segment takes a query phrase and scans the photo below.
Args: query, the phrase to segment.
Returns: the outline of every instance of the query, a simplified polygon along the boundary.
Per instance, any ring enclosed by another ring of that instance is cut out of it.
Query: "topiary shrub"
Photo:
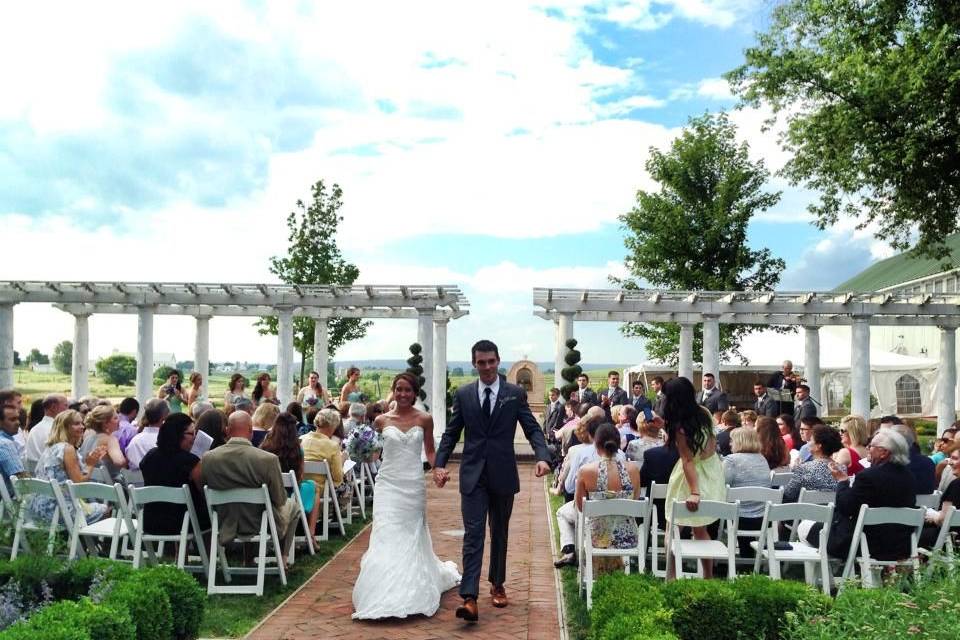
[[[117,582],[104,598],[102,604],[127,610],[135,624],[137,640],[168,640],[173,637],[172,611],[169,598],[165,590],[148,576],[146,572],[132,574],[128,579]]]
[[[739,613],[739,623],[743,632],[749,632],[752,638],[776,640],[780,637],[788,613],[796,612],[804,602],[809,605],[808,610],[828,611],[831,604],[831,599],[804,583],[786,580],[773,580],[767,576],[755,575],[745,575],[736,579],[732,585],[733,590],[743,604]]]
[[[578,364],[581,359],[581,353],[575,349],[578,343],[576,339],[571,338],[564,343],[568,350],[564,357],[564,361],[568,366],[561,369],[561,376],[565,382],[561,389],[562,398],[569,399],[569,395],[578,388],[576,380],[582,372],[582,368]]]
[[[144,578],[149,581],[162,587],[168,596],[173,615],[173,631],[176,638],[182,639],[194,638],[198,635],[204,612],[207,596],[194,577],[172,565],[159,565],[144,570]]]
[[[742,612],[743,604],[732,587],[726,581],[712,580],[681,579],[664,584],[662,590],[667,606],[673,613],[672,617],[674,633],[682,640],[702,640],[707,637],[713,640],[737,640],[742,627],[739,616]]]
[[[423,374],[424,371],[422,365],[423,361],[422,350],[422,346],[418,343],[414,343],[410,345],[409,350],[412,355],[406,361],[408,365],[406,372],[412,374],[418,379],[420,390],[418,396],[421,401],[426,400],[426,392],[424,388],[426,380]]]

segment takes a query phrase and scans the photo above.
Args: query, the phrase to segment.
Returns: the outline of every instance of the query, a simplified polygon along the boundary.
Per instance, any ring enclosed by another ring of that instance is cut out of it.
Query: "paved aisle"
[[[454,611],[461,601],[455,587],[443,596],[440,609],[432,618],[421,617],[375,622],[353,621],[351,594],[361,558],[368,545],[369,527],[318,573],[295,595],[248,637],[256,640],[349,638],[353,640],[389,640],[463,638],[518,640],[554,640],[559,638],[556,588],[551,554],[550,533],[542,480],[535,477],[533,464],[521,464],[520,469],[521,491],[517,496],[511,520],[506,590],[511,604],[505,609],[492,607],[486,580],[488,543],[487,539],[479,603],[480,623],[469,625],[455,618]],[[450,463],[451,481],[442,489],[437,489],[426,475],[429,522],[435,550],[440,559],[454,559],[461,568],[462,521],[460,517],[457,466]]]

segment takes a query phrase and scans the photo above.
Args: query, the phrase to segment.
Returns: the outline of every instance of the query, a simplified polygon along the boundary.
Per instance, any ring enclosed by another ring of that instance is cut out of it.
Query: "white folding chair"
[[[938,491],[928,494],[917,494],[916,499],[915,506],[933,509],[939,509],[942,492]]]
[[[789,483],[793,476],[793,472],[777,472],[771,471],[771,487],[775,488],[784,487]]]
[[[862,504],[855,526],[851,544],[842,575],[844,582],[851,577],[858,549],[860,553],[859,561],[862,586],[869,588],[878,585],[873,572],[884,567],[911,566],[915,571],[919,568],[918,549],[918,539],[923,526],[925,510],[921,508],[903,508],[881,507],[872,508]],[[910,556],[905,560],[895,560],[889,561],[877,560],[871,557],[864,527],[882,524],[897,524],[911,527],[910,538]]]
[[[0,523],[10,520],[11,524],[15,524],[17,512],[17,505],[8,489],[6,481],[0,481]],[[11,486],[13,479],[17,476],[10,476]]]
[[[320,475],[325,477],[324,486],[320,498],[322,502],[322,510],[320,518],[322,530],[319,540],[324,542],[329,536],[329,524],[331,512],[340,531],[341,535],[345,535],[344,523],[328,463],[324,460],[319,461],[304,461],[304,475]]]
[[[726,502],[739,502],[741,510],[745,508],[748,503],[759,503],[764,504],[770,502],[777,504],[782,503],[783,493],[783,487],[778,488],[760,487],[731,487],[727,486]],[[760,530],[738,529],[738,538],[760,539],[762,535],[762,526]],[[754,565],[754,558],[742,558],[738,557],[738,561]],[[723,530],[723,520],[718,533],[718,538],[722,538]]]
[[[836,491],[824,491],[801,488],[798,500],[798,503],[822,505],[834,504],[836,500]]]
[[[682,570],[683,559],[714,560],[726,560],[728,565],[728,580],[734,580],[736,576],[736,560],[739,502],[700,501],[697,511],[693,512],[688,509],[685,502],[673,501],[672,512],[671,551],[673,555],[677,578],[686,577]],[[676,523],[679,519],[692,517],[718,518],[726,521],[727,539],[726,545],[718,540],[681,540],[680,535],[680,525]],[[697,577],[703,577],[702,565],[697,562]]]
[[[361,490],[364,501],[371,501],[375,487],[376,470],[374,462],[364,462],[360,464],[361,486]]]
[[[93,482],[74,483],[67,479],[66,484],[73,514],[74,522],[70,538],[68,558],[72,560],[78,556],[80,538],[83,537],[86,552],[96,556],[99,548],[90,539],[110,539],[111,543],[108,557],[115,561],[121,540],[133,534],[136,530],[136,524],[131,518],[121,486],[117,483],[110,485]],[[99,501],[111,507],[111,515],[87,525],[81,501]]]
[[[21,545],[26,553],[32,552],[24,534],[27,531],[46,531],[48,535],[47,555],[53,554],[55,540],[58,532],[63,531],[67,534],[68,538],[72,535],[73,523],[69,517],[65,499],[59,483],[33,478],[22,478],[10,476],[19,505],[10,559],[17,558]],[[51,498],[55,501],[55,507],[49,522],[38,522],[30,512],[31,505],[35,496]]]
[[[144,480],[142,472],[139,470],[124,469],[120,472],[123,479],[124,486],[132,485],[136,487],[144,487]]]
[[[359,509],[362,520],[366,520],[366,507],[362,480],[359,476],[362,471],[362,465],[355,465],[352,471],[352,485],[353,489],[350,506],[347,510],[346,519],[346,523],[352,524],[353,509],[355,502]]]
[[[611,499],[607,500],[584,500],[583,505],[583,523],[581,530],[584,561],[584,580],[580,587],[585,589],[588,609],[592,608],[593,564],[593,557],[618,557],[624,559],[625,571],[629,575],[631,559],[635,557],[638,561],[638,571],[642,574],[645,570],[646,542],[651,501],[646,499],[641,500],[623,499]],[[594,548],[591,531],[592,519],[609,516],[624,516],[637,520],[636,528],[637,546],[630,548]]]
[[[661,546],[661,540],[665,545],[666,531],[666,522],[660,524],[658,512],[654,504],[654,500],[665,500],[667,491],[668,485],[652,482],[645,494],[651,503],[651,512],[649,520],[649,532],[648,537],[650,545],[651,571],[654,576],[661,577],[666,577],[666,569],[659,569],[659,559],[661,549],[666,556],[666,550]]]
[[[960,526],[960,510],[955,506],[951,505],[946,511],[936,540],[933,546],[929,549],[922,548],[918,549],[919,553],[928,557],[930,563],[929,570],[933,569],[936,563],[940,563],[952,567],[956,565],[955,551],[950,529]]]
[[[278,574],[283,585],[287,584],[282,555],[282,546],[279,538],[268,488],[264,483],[260,488],[248,488],[224,490],[215,490],[208,486],[204,487],[211,524],[211,537],[208,570],[208,594],[253,594],[262,597],[267,569],[267,543],[272,542],[274,551],[272,559],[276,562],[276,568],[269,571]],[[216,506],[238,503],[261,506],[261,521],[258,533],[250,535],[239,535],[229,542],[260,542],[256,568],[230,568],[227,562],[226,553],[219,539],[219,517]],[[221,563],[225,581],[231,582],[230,573],[245,574],[256,573],[256,585],[216,585],[217,563]]]
[[[759,573],[761,559],[767,560],[769,577],[780,580],[780,562],[803,563],[806,583],[816,587],[815,566],[819,564],[821,574],[822,588],[825,594],[830,595],[832,576],[827,549],[827,544],[834,508],[833,504],[824,505],[801,503],[775,504],[768,502],[765,508],[762,532],[759,540],[750,543],[757,552],[754,563],[754,572]],[[803,520],[819,522],[823,525],[818,546],[814,547],[798,538],[798,523]],[[792,532],[789,539],[790,549],[776,549],[780,522],[792,522]]]
[[[306,543],[310,555],[315,555],[315,550],[313,539],[313,533],[310,529],[308,522],[305,506],[303,502],[295,472],[291,470],[289,472],[282,474],[285,488],[290,490],[296,505],[297,513],[293,515],[289,526],[295,527],[299,524],[303,526],[305,536],[295,536],[294,542],[290,547],[288,554],[288,564],[293,564],[295,560],[295,550],[297,543],[302,541]]]
[[[131,502],[130,509],[136,513],[137,523],[134,540],[133,568],[139,568],[142,561],[144,542],[150,563],[157,562],[157,554],[162,555],[164,542],[171,542],[178,545],[177,567],[183,570],[200,570],[205,574],[208,568],[208,558],[196,509],[189,487],[185,484],[180,487],[153,486],[137,487],[132,485],[128,487]],[[171,534],[154,534],[146,532],[143,527],[145,510],[148,504],[165,503],[181,505],[185,508],[179,533]],[[188,556],[187,551],[190,542],[195,543],[201,565],[187,565]],[[153,543],[160,543],[155,553]]]

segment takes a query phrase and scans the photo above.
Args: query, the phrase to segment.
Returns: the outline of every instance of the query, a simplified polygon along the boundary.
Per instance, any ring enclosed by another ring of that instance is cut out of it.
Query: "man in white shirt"
[[[143,420],[144,428],[130,442],[127,447],[126,454],[129,468],[134,471],[139,470],[139,465],[144,456],[156,446],[160,426],[169,413],[169,407],[165,399],[152,398],[145,403]]]
[[[27,437],[24,453],[24,458],[28,470],[32,471],[46,447],[55,416],[68,408],[68,398],[61,394],[49,394],[44,399],[42,405],[44,412],[44,418],[31,429]]]

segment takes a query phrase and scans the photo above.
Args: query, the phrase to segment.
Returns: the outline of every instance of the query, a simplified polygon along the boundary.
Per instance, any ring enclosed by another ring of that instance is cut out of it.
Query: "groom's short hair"
[[[498,360],[500,360],[500,358],[497,345],[490,340],[482,339],[474,344],[471,349],[471,362],[476,362],[476,354],[479,352],[494,352]]]

